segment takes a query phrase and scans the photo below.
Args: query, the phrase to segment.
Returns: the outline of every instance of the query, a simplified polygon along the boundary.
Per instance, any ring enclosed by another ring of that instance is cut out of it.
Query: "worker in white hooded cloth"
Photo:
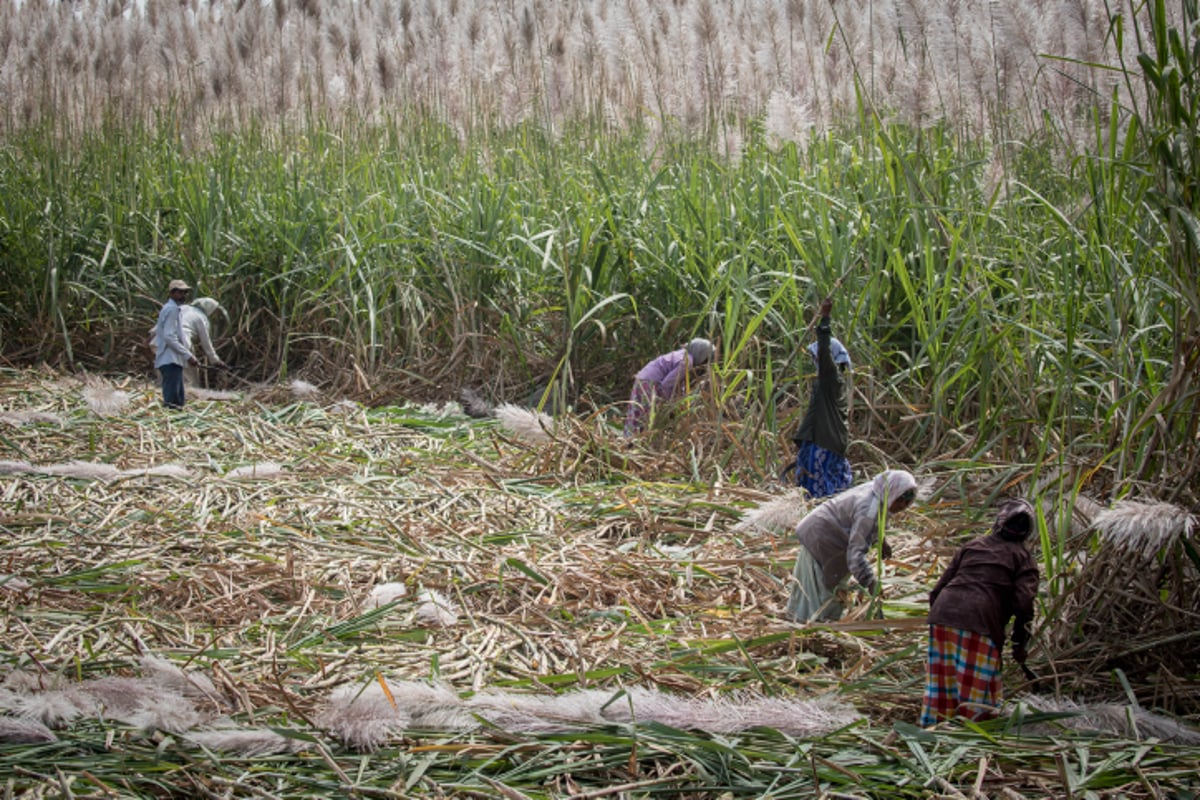
[[[869,595],[878,595],[878,581],[869,557],[869,549],[878,542],[885,559],[890,555],[890,548],[882,535],[889,515],[898,513],[914,503],[917,487],[914,477],[905,470],[886,470],[869,481],[829,497],[805,516],[795,528],[799,544],[786,616],[797,622],[838,620],[845,610],[837,595],[839,589],[846,586],[851,576]]]

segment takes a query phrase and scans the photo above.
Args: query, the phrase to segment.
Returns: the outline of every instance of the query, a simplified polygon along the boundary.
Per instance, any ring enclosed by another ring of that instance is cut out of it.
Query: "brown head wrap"
[[[1026,500],[1018,498],[1004,500],[999,507],[993,527],[993,533],[1006,539],[1018,541],[1026,539],[1033,530],[1034,512],[1033,506]]]

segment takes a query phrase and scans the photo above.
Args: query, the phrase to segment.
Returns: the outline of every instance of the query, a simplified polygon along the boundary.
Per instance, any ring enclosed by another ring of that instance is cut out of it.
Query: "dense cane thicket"
[[[1085,468],[1101,493],[1133,479],[1188,497],[1197,471],[1194,217],[1192,3],[1115,6],[1098,2],[985,4],[712,2],[559,4],[363,3],[60,3],[43,0],[0,5],[0,82],[8,98],[3,115],[0,343],[10,363],[47,362],[90,370],[147,370],[143,336],[169,277],[183,276],[233,312],[222,332],[240,366],[258,376],[300,374],[358,389],[365,399],[445,395],[479,374],[496,396],[517,397],[551,380],[577,405],[620,402],[639,363],[696,333],[720,343],[720,402],[783,433],[803,393],[804,345],[816,300],[836,290],[839,332],[857,355],[858,430],[863,446],[892,448],[906,460],[971,457]]]

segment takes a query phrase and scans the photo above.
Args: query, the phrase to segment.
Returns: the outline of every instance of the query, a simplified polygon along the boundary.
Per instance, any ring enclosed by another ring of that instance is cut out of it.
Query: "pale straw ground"
[[[892,723],[912,723],[920,702],[924,593],[936,577],[963,512],[925,504],[896,520],[893,559],[885,566],[888,625],[865,621],[861,604],[838,626],[798,628],[779,618],[793,550],[783,531],[805,506],[779,487],[726,485],[718,478],[691,482],[686,454],[594,448],[604,430],[557,429],[550,441],[526,441],[496,421],[471,420],[455,405],[364,408],[307,388],[301,400],[287,387],[262,387],[235,400],[193,402],[180,414],[161,409],[156,387],[140,379],[107,380],[128,401],[117,409],[104,400],[104,383],[45,372],[0,372],[0,526],[0,635],[6,716],[0,734],[12,741],[41,742],[26,716],[61,725],[103,707],[116,679],[125,698],[160,690],[177,705],[130,702],[126,718],[113,704],[109,717],[138,727],[170,715],[186,741],[243,754],[286,753],[400,746],[413,718],[432,728],[547,732],[644,715],[680,727],[721,732],[762,725],[817,737],[860,719],[883,738]],[[72,702],[51,713],[19,694],[58,686]],[[445,693],[435,715],[417,688],[430,679]],[[183,668],[199,677],[201,701],[180,676]],[[264,724],[314,738],[282,740]],[[155,661],[159,683],[136,677]],[[364,718],[353,705],[360,696],[374,703]],[[1028,780],[1000,770],[1001,783]],[[197,718],[210,727],[188,732]]]

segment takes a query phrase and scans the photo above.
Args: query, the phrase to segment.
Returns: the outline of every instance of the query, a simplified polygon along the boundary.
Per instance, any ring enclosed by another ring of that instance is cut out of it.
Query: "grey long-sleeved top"
[[[889,503],[906,491],[917,488],[912,474],[902,470],[890,470],[876,476],[872,480],[831,496],[804,517],[795,529],[800,543],[819,564],[826,589],[833,589],[850,573],[866,591],[873,592],[878,582],[868,556],[869,547],[877,541],[881,506],[885,500]]]

